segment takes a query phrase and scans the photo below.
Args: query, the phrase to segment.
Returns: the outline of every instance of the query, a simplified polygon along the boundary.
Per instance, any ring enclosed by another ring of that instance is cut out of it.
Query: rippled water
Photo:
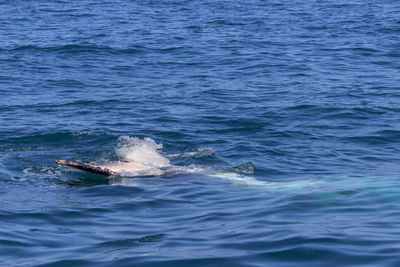
[[[400,4],[396,1],[86,1],[0,1],[0,258],[3,266],[151,266],[268,266],[292,266],[399,265],[400,175],[400,92]],[[55,160],[66,159],[99,164],[116,160],[123,136],[152,139],[161,146],[158,152],[176,165],[201,172],[178,173],[165,177],[104,177],[56,165]]]

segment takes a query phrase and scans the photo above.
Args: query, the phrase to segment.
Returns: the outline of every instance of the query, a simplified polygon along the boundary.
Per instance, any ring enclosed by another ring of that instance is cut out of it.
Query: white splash
[[[119,158],[124,161],[130,161],[152,166],[160,168],[171,166],[171,164],[169,160],[161,154],[162,144],[158,144],[150,138],[138,139],[140,138],[125,136],[119,138],[120,142],[115,150]]]
[[[120,160],[119,161],[106,164],[95,165],[95,166],[106,169],[117,176],[139,177],[142,176],[152,176],[156,177],[174,175],[181,173],[200,173],[204,168],[192,165],[188,166],[184,166],[172,165],[167,157],[163,155],[161,151],[162,147],[162,144],[158,144],[150,138],[141,139],[136,137],[123,136],[119,138],[119,142],[115,150],[116,153]]]

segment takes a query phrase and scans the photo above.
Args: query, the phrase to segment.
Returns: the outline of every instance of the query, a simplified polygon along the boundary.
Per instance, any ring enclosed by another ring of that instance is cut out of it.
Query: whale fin
[[[61,165],[69,166],[74,168],[86,171],[93,173],[99,174],[101,175],[110,176],[114,175],[114,173],[108,169],[93,165],[86,164],[72,161],[62,160],[58,160],[55,162]]]
[[[240,174],[253,174],[254,172],[255,167],[253,163],[251,162],[247,162],[238,166],[223,170],[226,172],[232,172]]]

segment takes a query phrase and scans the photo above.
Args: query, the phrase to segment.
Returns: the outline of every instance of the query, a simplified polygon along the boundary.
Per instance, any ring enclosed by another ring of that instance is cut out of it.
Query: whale
[[[156,177],[170,177],[190,174],[194,174],[209,177],[216,177],[246,186],[251,185],[259,186],[263,184],[263,181],[259,181],[253,177],[255,167],[253,163],[249,162],[230,168],[214,168],[210,166],[192,165],[176,165],[170,162],[174,159],[198,158],[211,156],[215,152],[210,148],[202,148],[192,151],[175,154],[165,154],[161,152],[162,144],[158,144],[153,140],[149,138],[142,139],[134,137],[123,136],[118,139],[119,143],[115,149],[115,153],[118,159],[105,164],[93,163],[84,163],[77,161],[62,159],[56,161],[57,164],[70,167],[87,172],[104,176],[109,177],[111,182],[115,182],[122,179],[130,183],[133,178]]]

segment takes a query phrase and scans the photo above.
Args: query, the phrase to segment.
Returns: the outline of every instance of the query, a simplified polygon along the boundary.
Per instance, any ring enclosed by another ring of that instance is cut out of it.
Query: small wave
[[[207,157],[212,155],[215,153],[213,149],[208,147],[204,147],[206,148],[201,148],[196,151],[182,153],[174,154],[170,154],[169,153],[168,158],[196,158]]]
[[[91,137],[97,137],[105,135],[101,133],[82,131],[78,132],[72,131],[62,131],[60,132],[48,133],[44,134],[40,133],[33,133],[29,135],[25,135],[13,137],[2,140],[0,139],[3,143],[23,144],[23,147],[2,148],[1,152],[25,151],[40,150],[46,150],[58,148],[60,144],[64,141],[69,141],[71,138],[84,139]],[[49,145],[50,144],[57,144],[57,146]],[[42,145],[36,145],[42,143]]]
[[[158,242],[166,235],[164,234],[153,234],[155,235],[142,236],[144,237],[136,238],[132,238],[113,240],[99,243],[98,245],[103,247],[104,246],[117,246],[122,245],[129,244],[133,242],[145,243],[150,242]]]
[[[25,45],[9,49],[10,52],[22,52],[26,51],[41,52],[45,52],[68,53],[85,53],[102,54],[106,54],[121,55],[142,53],[145,52],[144,47],[138,46],[130,48],[117,48],[108,46],[104,46],[91,44],[86,45],[76,44],[65,44],[67,45],[51,46],[47,46],[45,47],[33,45]]]
[[[362,135],[345,137],[344,140],[356,143],[365,144],[373,146],[382,145],[393,143],[397,143],[399,141],[398,140],[390,138],[390,137],[380,135],[376,135],[372,134],[373,135]]]
[[[80,10],[75,8],[65,9],[58,9],[44,8],[40,8],[39,10],[44,12],[57,13],[71,13],[79,11]]]

